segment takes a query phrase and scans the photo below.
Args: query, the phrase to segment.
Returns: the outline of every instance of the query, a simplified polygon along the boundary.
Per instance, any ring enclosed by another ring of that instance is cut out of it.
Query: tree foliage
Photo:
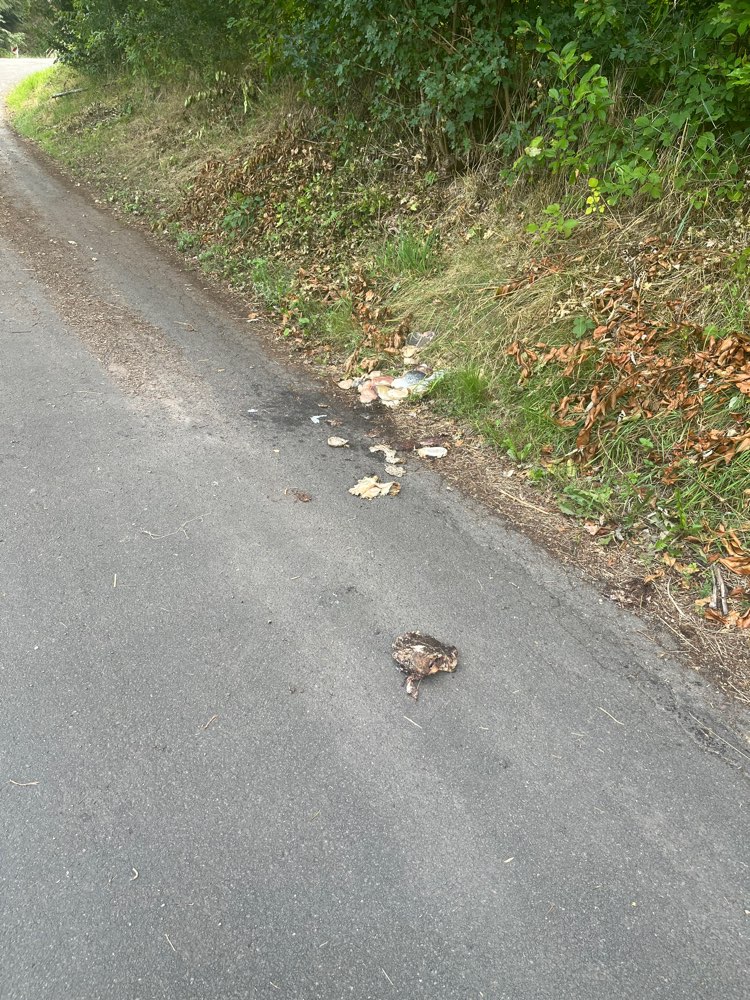
[[[10,48],[16,41],[16,37],[22,26],[24,18],[27,12],[28,5],[27,0],[0,0],[0,48]]]
[[[213,80],[228,75],[257,81],[276,75],[293,76],[317,102],[353,113],[370,126],[403,131],[438,153],[467,156],[479,146],[493,145],[520,169],[601,175],[603,185],[589,196],[614,198],[637,191],[659,197],[665,181],[658,164],[666,149],[691,153],[691,169],[709,176],[750,139],[750,0],[325,0],[135,0],[49,0],[57,46],[64,59],[96,70],[121,65],[149,74],[188,73]]]

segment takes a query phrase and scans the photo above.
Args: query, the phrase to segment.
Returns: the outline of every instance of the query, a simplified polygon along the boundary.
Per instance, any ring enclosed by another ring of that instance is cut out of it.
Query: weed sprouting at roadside
[[[436,233],[419,234],[409,227],[404,227],[395,235],[386,239],[377,253],[373,263],[374,271],[387,279],[406,276],[427,275],[436,265],[438,239]]]
[[[431,395],[438,409],[447,415],[462,418],[480,419],[491,405],[492,397],[489,384],[482,371],[472,367],[452,369],[437,381]]]

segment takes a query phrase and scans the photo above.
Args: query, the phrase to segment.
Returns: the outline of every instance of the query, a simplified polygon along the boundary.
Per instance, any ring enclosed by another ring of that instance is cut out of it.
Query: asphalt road
[[[0,124],[0,732],[0,997],[4,1000],[241,1000],[327,1000],[697,998],[740,1000],[748,995],[748,719],[720,704],[720,697],[646,635],[643,623],[616,608],[499,520],[470,505],[410,460],[400,497],[367,503],[346,492],[360,476],[381,471],[367,451],[373,420],[273,356],[239,309],[61,177]],[[427,681],[417,704],[406,697],[389,654],[393,636],[418,627],[459,646],[460,670]],[[322,412],[338,420],[351,449],[327,448],[330,426],[309,419]],[[0,60],[4,85],[35,65]],[[288,488],[312,494],[310,503],[295,501]]]

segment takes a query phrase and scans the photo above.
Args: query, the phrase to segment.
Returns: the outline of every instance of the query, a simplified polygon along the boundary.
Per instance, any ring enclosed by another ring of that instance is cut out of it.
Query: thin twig
[[[422,727],[413,720],[410,718],[404,715],[404,718],[417,728],[423,731],[423,727]]]
[[[176,949],[168,935],[168,934],[165,933],[164,935],[166,939],[172,950],[176,953]]]
[[[395,988],[395,985],[391,979],[388,975],[384,968],[381,967],[381,971],[382,971],[384,976],[391,986]]]
[[[182,531],[186,538],[190,538],[184,529],[189,524],[196,521],[202,520],[206,515],[199,515],[185,521],[174,530],[165,534],[157,535],[145,529],[141,529],[141,533],[145,534],[154,540],[159,540],[170,537]]]
[[[750,700],[744,692],[738,689],[731,681],[727,682],[729,687],[733,688],[740,700],[750,705]]]
[[[666,583],[666,589],[667,595],[669,599],[677,611],[680,617],[684,619],[688,617],[679,606],[671,594],[670,586],[670,582],[667,578]]]
[[[207,730],[210,725],[220,717],[216,713],[210,717],[206,723],[201,726],[202,730]]]
[[[49,95],[54,99],[58,99],[62,97],[83,92],[84,92],[89,88],[74,88],[72,89],[56,93]]]
[[[495,485],[491,488],[503,494],[510,499],[519,504],[537,512],[550,516],[551,511],[547,510],[529,502],[505,490],[501,487]]]
[[[692,649],[696,651],[698,647],[690,641],[664,618],[657,615],[658,620],[677,636],[679,639]]]
[[[606,710],[602,707],[598,707],[598,710],[600,710],[617,724],[624,727],[625,724],[619,720],[618,720]]]
[[[710,606],[712,610],[717,611],[725,618],[728,614],[727,589],[719,567],[718,563],[714,563],[711,568],[713,577],[713,588]]]
[[[26,787],[35,786],[39,784],[37,780],[26,782],[18,782],[10,778],[9,781],[12,785],[19,787]]]

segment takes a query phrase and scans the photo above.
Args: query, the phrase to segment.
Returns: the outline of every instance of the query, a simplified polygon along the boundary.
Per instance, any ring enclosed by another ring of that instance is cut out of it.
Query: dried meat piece
[[[434,637],[415,631],[399,635],[393,642],[392,655],[400,670],[406,674],[406,692],[416,700],[419,692],[419,686],[424,678],[440,672],[456,672],[458,660],[458,652],[456,647],[444,644]]]
[[[396,496],[400,491],[401,487],[399,483],[395,482],[380,482],[377,475],[362,478],[354,487],[349,489],[349,493],[368,500],[383,496]]]

